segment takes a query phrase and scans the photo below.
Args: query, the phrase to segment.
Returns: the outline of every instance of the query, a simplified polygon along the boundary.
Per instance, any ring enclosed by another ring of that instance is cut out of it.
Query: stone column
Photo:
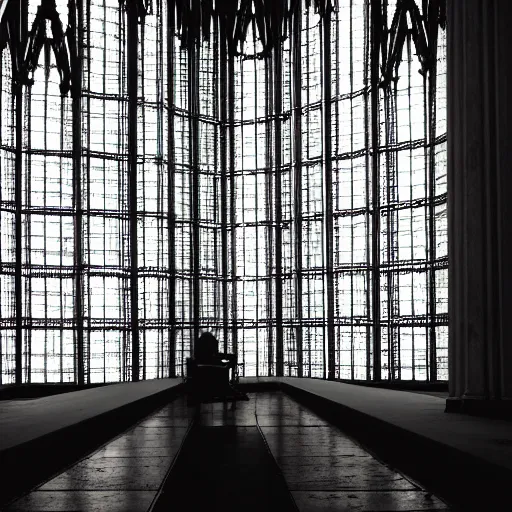
[[[447,401],[447,411],[508,414],[512,413],[512,331],[508,322],[512,320],[512,87],[512,4],[511,0],[448,0],[447,58],[448,76],[448,220],[449,254],[449,381],[450,397]]]

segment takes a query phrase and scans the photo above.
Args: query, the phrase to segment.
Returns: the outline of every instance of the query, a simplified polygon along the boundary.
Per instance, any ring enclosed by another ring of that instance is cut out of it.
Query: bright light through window
[[[377,77],[372,72],[371,10],[366,0],[338,0],[338,9],[324,15],[305,5],[286,21],[286,36],[265,56],[257,22],[249,22],[244,44],[235,52],[222,40],[217,22],[210,24],[209,37],[184,46],[172,2],[153,0],[152,12],[138,21],[138,55],[129,54],[127,13],[119,0],[86,0],[79,30],[81,83],[73,83],[80,101],[61,93],[63,59],[58,59],[48,41],[40,52],[31,83],[23,84],[22,103],[15,102],[9,45],[1,53],[0,109],[0,384],[15,382],[16,326],[21,326],[23,382],[76,382],[83,371],[85,383],[124,381],[133,379],[132,291],[136,285],[140,379],[182,375],[196,335],[208,329],[221,339],[221,351],[236,352],[242,376],[283,375],[347,379],[447,380],[446,92],[445,31],[439,29],[437,41],[429,41],[433,64],[423,74],[411,31],[406,34],[400,66],[389,82],[383,80],[383,61]],[[22,109],[21,197],[15,196],[16,109]],[[55,8],[65,32],[77,11],[68,11],[75,3],[58,0]],[[136,112],[130,112],[129,65],[137,65]],[[35,22],[40,0],[28,1],[28,28]],[[132,272],[132,236],[136,232],[138,266]],[[386,25],[390,28],[397,1],[388,0]],[[16,259],[16,229],[21,230],[21,267]],[[131,122],[137,126],[136,145],[129,143]],[[136,153],[136,176],[130,174],[130,157]],[[130,203],[131,186],[136,188],[136,210]],[[16,293],[22,296],[22,311],[16,311]],[[45,36],[54,37],[51,22]]]

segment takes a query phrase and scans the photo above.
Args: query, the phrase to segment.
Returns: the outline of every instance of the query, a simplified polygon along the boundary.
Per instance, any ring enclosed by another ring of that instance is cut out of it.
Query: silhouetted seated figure
[[[187,388],[189,395],[189,402],[193,403],[219,401],[234,401],[242,399],[248,401],[248,396],[235,389],[234,385],[236,378],[236,362],[234,354],[218,353],[218,341],[212,333],[205,331],[195,343],[194,358],[187,358]],[[233,373],[230,379],[230,369]]]

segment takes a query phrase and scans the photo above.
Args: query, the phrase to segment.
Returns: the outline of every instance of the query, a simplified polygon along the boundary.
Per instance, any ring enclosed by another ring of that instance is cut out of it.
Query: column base
[[[491,418],[508,419],[512,419],[512,400],[504,399],[505,400],[495,399],[476,399],[451,397],[446,400],[445,412],[450,413],[458,413]]]

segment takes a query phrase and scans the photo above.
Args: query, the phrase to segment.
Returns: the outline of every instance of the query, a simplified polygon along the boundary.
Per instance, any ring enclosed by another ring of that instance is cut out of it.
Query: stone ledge
[[[63,415],[61,428],[52,428],[43,435],[37,435],[31,439],[8,447],[0,451],[0,509],[7,503],[48,479],[66,467],[75,462],[122,432],[157,408],[170,401],[181,393],[183,387],[182,383],[173,382],[166,386],[149,390],[145,393],[138,393],[136,398],[120,400],[118,396],[109,403],[108,394],[109,386],[97,388],[96,401],[102,405],[102,412],[94,413],[75,423],[67,422]],[[139,383],[127,383],[131,388],[138,387],[146,381]],[[44,399],[59,400],[62,394]],[[45,412],[42,407],[39,413],[43,422]],[[109,404],[105,412],[104,401]],[[68,398],[74,393],[66,393]],[[121,404],[116,406],[116,399]],[[78,396],[75,408],[79,403]],[[21,414],[20,421],[24,421]]]
[[[401,425],[378,418],[380,412],[376,405],[373,412],[367,405],[365,412],[320,395],[318,391],[305,390],[296,386],[289,382],[281,382],[281,389],[353,437],[378,458],[412,478],[446,501],[454,511],[468,512],[488,510],[497,511],[505,510],[502,505],[509,500],[509,486],[512,479],[512,471],[508,468],[476,456],[469,450],[462,450],[429,436],[419,434],[407,426],[406,420]],[[467,431],[469,440],[472,432]],[[395,395],[393,399],[399,399],[399,395]]]

